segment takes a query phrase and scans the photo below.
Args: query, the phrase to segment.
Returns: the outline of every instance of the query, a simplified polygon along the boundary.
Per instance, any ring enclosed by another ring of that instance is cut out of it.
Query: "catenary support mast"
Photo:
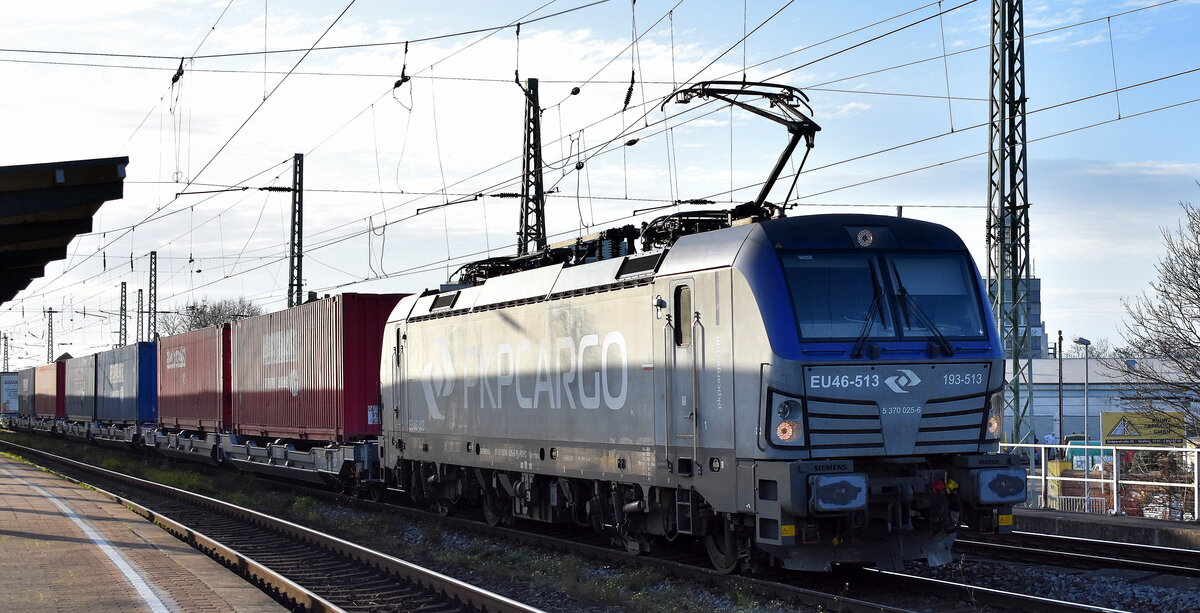
[[[537,79],[529,78],[524,89],[526,101],[524,128],[521,208],[520,215],[520,229],[517,242],[517,255],[525,255],[545,249],[546,241],[545,216],[540,124],[540,111]]]
[[[1032,374],[1030,303],[1029,208],[1026,174],[1026,108],[1022,0],[992,0],[991,44],[988,212],[988,278],[990,294],[1011,371],[1006,394],[1006,412],[1012,415],[1011,441],[1020,442],[1024,437],[1023,427],[1031,404]]]
[[[303,154],[297,152],[294,156],[291,217],[291,233],[289,257],[289,275],[288,304],[289,308],[296,306],[304,302],[302,269],[303,249],[302,245],[303,227]]]
[[[157,255],[156,251],[151,251],[150,254],[148,294],[148,340],[153,341],[158,341],[156,313],[157,315]]]
[[[118,347],[124,347],[127,343],[127,282],[122,281],[120,285],[120,319],[119,324]]]

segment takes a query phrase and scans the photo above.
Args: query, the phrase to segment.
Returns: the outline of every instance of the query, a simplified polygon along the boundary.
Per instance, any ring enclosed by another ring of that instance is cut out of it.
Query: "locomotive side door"
[[[405,330],[406,326],[402,325],[396,326],[392,359],[392,383],[390,387],[392,408],[394,421],[393,430],[402,433],[407,431],[409,418],[406,394],[407,390],[406,353],[407,336]]]
[[[699,383],[696,370],[695,353],[698,339],[694,338],[696,281],[692,278],[673,280],[669,286],[668,310],[669,319],[664,326],[665,414],[667,458],[674,473],[685,476],[696,475],[696,455],[699,432],[696,419],[697,387]]]

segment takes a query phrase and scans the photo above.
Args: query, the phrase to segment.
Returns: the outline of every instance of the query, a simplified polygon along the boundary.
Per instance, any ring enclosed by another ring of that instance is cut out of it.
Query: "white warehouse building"
[[[1023,440],[1012,441],[1014,415],[1009,410],[1005,416],[1004,441],[1009,442],[1042,443],[1044,434],[1053,433],[1057,437],[1084,432],[1084,369],[1087,362],[1087,395],[1088,431],[1092,440],[1100,440],[1101,412],[1117,412],[1129,409],[1129,402],[1121,398],[1129,393],[1119,373],[1110,368],[1111,359],[1066,358],[1060,359],[1032,359],[1033,394],[1030,407],[1021,430]],[[1138,359],[1135,368],[1158,364],[1158,359]],[[1006,361],[1006,379],[1012,379],[1012,361]]]

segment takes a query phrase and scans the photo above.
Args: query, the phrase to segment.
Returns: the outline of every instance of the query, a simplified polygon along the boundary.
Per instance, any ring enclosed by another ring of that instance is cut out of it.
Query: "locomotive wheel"
[[[649,551],[649,547],[645,540],[637,535],[622,534],[616,538],[619,545],[628,553],[636,556]]]
[[[711,564],[716,571],[722,574],[730,574],[736,571],[739,565],[739,553],[735,538],[729,533],[730,529],[727,521],[719,519],[714,527],[706,533],[704,537],[705,546]]]
[[[496,527],[501,525],[507,523],[510,518],[503,513],[499,496],[493,493],[486,493],[483,497],[481,505],[485,521],[490,526]]]

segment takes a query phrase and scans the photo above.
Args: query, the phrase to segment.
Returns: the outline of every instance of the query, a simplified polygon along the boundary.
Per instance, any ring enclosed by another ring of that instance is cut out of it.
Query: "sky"
[[[444,283],[465,261],[515,252],[517,201],[496,194],[519,192],[524,99],[516,80],[539,78],[548,229],[553,242],[675,211],[674,200],[701,198],[721,207],[752,200],[788,140],[782,125],[711,102],[674,103],[668,94],[690,82],[724,79],[761,81],[803,88],[821,130],[797,182],[789,215],[854,212],[907,216],[945,224],[960,234],[986,271],[989,2],[750,0],[561,0],[427,3],[240,0],[130,0],[119,3],[52,1],[5,4],[0,22],[0,165],[129,156],[124,198],[102,206],[91,233],[75,239],[63,260],[0,310],[0,330],[9,335],[11,368],[46,362],[47,309],[54,309],[55,353],[89,354],[117,344],[120,282],[127,282],[130,311],[148,282],[149,252],[157,252],[160,312],[194,300],[245,297],[271,312],[286,307],[290,194],[258,189],[291,184],[293,154],[304,153],[304,287],[317,293],[418,291]],[[1200,203],[1200,36],[1200,2],[1172,1],[1029,0],[1025,2],[1028,186],[1034,276],[1041,278],[1045,330],[1120,343],[1123,301],[1147,292],[1162,252],[1162,230],[1178,227],[1181,201]],[[789,181],[781,181],[769,200],[784,200]]]

